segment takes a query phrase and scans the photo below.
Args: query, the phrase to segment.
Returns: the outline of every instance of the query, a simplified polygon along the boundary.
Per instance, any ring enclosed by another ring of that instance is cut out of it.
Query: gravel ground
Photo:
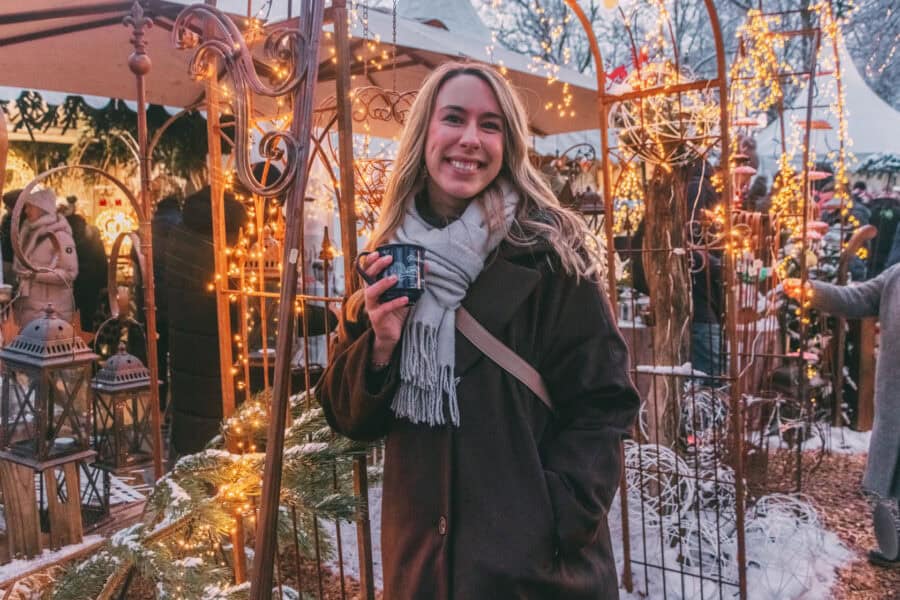
[[[867,552],[876,546],[871,520],[871,510],[860,489],[866,458],[864,454],[835,454],[825,456],[814,475],[806,479],[803,490],[814,502],[825,525],[839,537],[857,557],[838,571],[838,580],[831,592],[833,600],[900,600],[900,568],[887,569],[871,566],[866,559]]]

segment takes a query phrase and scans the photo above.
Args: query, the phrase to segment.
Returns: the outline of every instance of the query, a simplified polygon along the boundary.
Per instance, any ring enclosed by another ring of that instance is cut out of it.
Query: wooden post
[[[225,252],[227,247],[224,208],[224,179],[222,171],[221,136],[219,95],[217,86],[218,80],[214,76],[205,79],[205,90],[207,117],[208,167],[212,213],[212,226],[215,270],[214,283],[216,298],[219,354],[220,358],[221,385],[223,416],[227,418],[233,414],[235,409],[235,401],[233,373],[232,335],[230,313],[227,291],[228,263]],[[217,72],[217,60],[212,53],[210,57],[212,73]],[[207,34],[212,35],[214,31],[211,25],[207,28]],[[206,5],[215,6],[215,0],[207,0]]]
[[[857,430],[862,431],[870,431],[873,425],[874,415],[875,363],[875,352],[874,354],[876,318],[866,318],[860,320],[860,363],[858,389],[858,399]]]
[[[5,515],[7,526],[7,542],[10,559],[21,557],[32,558],[42,553],[40,523],[36,503],[34,470],[7,460],[0,459],[0,486],[3,492]]]
[[[139,1],[134,1],[131,14],[124,20],[126,25],[131,25],[133,29],[131,41],[135,51],[129,56],[128,65],[136,79],[137,97],[138,156],[140,171],[140,204],[138,214],[140,221],[140,250],[144,266],[144,297],[147,334],[147,364],[152,382],[159,381],[155,295],[153,271],[152,236],[150,221],[153,213],[152,198],[150,188],[150,165],[144,79],[151,68],[151,62],[146,53],[146,44],[144,40],[144,29],[151,26],[152,20],[144,16],[143,9]],[[157,479],[163,476],[161,422],[158,385],[151,385],[150,391],[151,403],[151,415],[153,430],[153,454],[154,474]]]
[[[858,385],[858,429],[866,432],[871,428],[873,419],[874,375],[874,367],[867,362],[874,359],[874,323],[868,332],[864,324],[867,320],[862,320],[856,330],[870,335],[868,343],[860,338],[860,381]],[[835,366],[833,375],[834,405],[832,409],[832,425],[839,427],[843,425],[843,394],[846,341],[845,329],[847,322],[844,318],[838,317],[833,342],[833,358]],[[875,238],[878,229],[871,225],[864,225],[857,230],[846,243],[839,260],[837,285],[847,285],[850,263],[865,243]],[[867,373],[869,380],[862,376],[864,367],[872,367],[871,371]],[[865,395],[868,395],[867,406],[863,407]],[[863,415],[863,410],[869,410],[867,414]]]
[[[56,467],[51,467],[43,471],[46,492],[50,526],[50,548],[57,549],[64,546],[81,542],[83,535],[78,466],[78,461],[71,461],[60,466],[64,474],[65,502],[60,500],[56,478]]]
[[[691,280],[686,257],[676,251],[686,247],[685,228],[688,210],[687,203],[688,167],[674,167],[670,170],[657,167],[652,175],[647,191],[645,215],[645,233],[642,258],[649,291],[653,318],[653,354],[656,364],[676,367],[689,360],[688,345],[691,317]],[[677,417],[679,408],[680,385],[660,385],[655,380],[646,402],[649,442],[671,446],[676,438]]]
[[[205,79],[205,92],[207,116],[208,168],[211,204],[214,263],[214,286],[216,301],[218,344],[223,417],[227,419],[234,413],[236,405],[233,372],[232,334],[229,302],[227,293],[228,283],[228,262],[226,258],[227,241],[224,208],[224,180],[222,169],[220,113],[217,77],[213,76]],[[235,584],[239,585],[246,581],[246,557],[242,518],[236,515],[234,527],[231,532],[232,554]],[[216,74],[218,59],[210,54],[212,72]],[[206,32],[208,38],[214,36],[214,26],[207,23]],[[215,0],[206,0],[206,4],[215,7]]]
[[[350,67],[352,60],[348,40],[346,0],[333,0],[334,38],[337,60],[336,81],[336,106],[339,146],[340,174],[339,215],[341,226],[341,240],[344,263],[345,294],[348,296],[357,289],[357,279],[353,265],[357,252],[357,219],[355,209],[354,165],[351,109],[349,99],[350,85]],[[353,475],[354,489],[365,512],[357,521],[357,539],[362,597],[370,600],[375,598],[371,533],[368,505],[367,460],[365,456],[356,456],[353,461]]]

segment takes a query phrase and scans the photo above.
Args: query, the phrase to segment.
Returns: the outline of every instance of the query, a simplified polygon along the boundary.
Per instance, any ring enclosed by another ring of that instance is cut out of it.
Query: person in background
[[[0,222],[0,252],[2,252],[3,272],[3,279],[5,283],[10,284],[16,283],[13,267],[14,253],[11,236],[12,214],[17,200],[23,189],[16,189],[4,193],[2,197],[2,203],[6,209]],[[23,211],[19,227],[25,221],[25,215]]]
[[[754,178],[747,191],[743,204],[742,209],[753,212],[768,213],[771,203],[771,199],[768,188],[768,180],[766,176],[762,175]]]
[[[13,268],[19,284],[15,306],[16,320],[20,327],[43,315],[47,305],[51,303],[59,318],[72,322],[75,310],[73,285],[78,273],[77,253],[69,224],[56,210],[56,197],[50,189],[40,189],[30,193],[24,200],[23,212],[26,218],[19,231],[19,244],[25,259],[35,270],[26,267],[21,256],[15,256]]]
[[[182,223],[182,214],[180,198],[174,194],[160,200],[157,204],[151,223],[155,300],[157,311],[157,355],[159,375],[161,381],[160,392],[161,411],[166,409],[169,386],[168,368],[169,364],[169,315],[167,285],[167,250],[171,235]]]
[[[218,320],[215,294],[207,289],[215,274],[211,190],[207,186],[186,198],[182,212],[182,222],[170,229],[164,250],[164,276],[158,293],[167,297],[159,314],[160,320],[168,323],[171,379],[169,383],[172,402],[171,458],[200,451],[219,431],[223,416],[221,378],[218,344]],[[246,226],[247,215],[244,206],[226,193],[224,210],[227,245],[232,246],[236,243],[240,228]]]
[[[618,598],[618,580],[606,517],[623,469],[619,443],[633,428],[640,400],[628,374],[628,352],[596,274],[584,220],[561,205],[528,157],[528,127],[525,111],[508,82],[492,68],[478,64],[446,63],[435,69],[422,86],[407,119],[370,248],[391,242],[416,243],[426,247],[427,270],[423,295],[411,309],[404,297],[382,303],[378,298],[397,280],[385,276],[346,301],[332,362],[318,385],[318,397],[331,428],[356,440],[386,439],[383,487],[382,542],[385,598],[396,600],[563,598],[570,600],[606,600]],[[548,407],[519,380],[484,355],[456,331],[457,309],[461,306],[542,376],[555,409]],[[372,253],[360,268],[375,279],[392,259]]]
[[[894,265],[900,263],[900,223],[898,223],[893,238],[892,246],[886,262],[886,268]]]
[[[722,375],[725,371],[724,356],[722,349],[721,320],[724,310],[723,281],[723,262],[721,250],[703,247],[700,243],[698,227],[694,226],[691,232],[692,237],[697,246],[691,255],[691,283],[692,305],[691,340],[691,361],[693,369],[714,377]],[[687,184],[687,203],[690,221],[695,222],[702,220],[702,211],[713,211],[720,198],[712,182],[713,170],[708,161],[702,160],[692,165]],[[718,386],[718,381],[714,379],[701,379],[705,385]]]
[[[105,248],[98,227],[88,223],[84,217],[77,212],[78,197],[71,195],[66,198],[68,207],[65,217],[71,229],[78,260],[78,274],[74,283],[74,298],[80,317],[81,330],[88,332],[94,331],[95,316],[107,286],[108,262]]]
[[[878,317],[881,329],[880,345],[875,378],[875,414],[865,473],[862,485],[864,490],[873,496],[875,504],[875,532],[880,548],[869,552],[869,561],[878,566],[900,568],[898,502],[900,498],[900,359],[900,265],[894,265],[874,278],[857,285],[839,286],[817,281],[809,281],[805,291],[799,279],[786,279],[783,285],[786,294],[796,299],[806,296],[812,307],[827,313],[850,319]]]
[[[851,195],[854,202],[868,207],[872,200],[872,196],[867,191],[867,184],[863,181],[857,181],[852,185]]]

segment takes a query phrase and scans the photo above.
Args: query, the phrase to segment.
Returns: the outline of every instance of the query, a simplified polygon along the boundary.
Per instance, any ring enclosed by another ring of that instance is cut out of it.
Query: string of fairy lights
[[[267,278],[257,266],[266,261],[266,252],[273,256],[281,253],[273,251],[283,238],[284,221],[275,203],[265,203],[258,197],[241,193],[232,167],[225,166],[225,189],[247,208],[248,220],[236,243],[225,251],[228,259],[227,284],[221,287],[231,302],[240,305],[241,322],[232,340],[235,353],[232,371],[237,389],[249,397],[251,352],[267,352],[268,340],[261,340],[263,348],[252,348],[248,335],[263,319],[263,303],[277,298],[281,280],[273,273]],[[374,12],[379,10],[379,24],[383,25],[384,13],[367,2],[355,1],[348,8],[349,37],[358,36],[352,53],[350,100],[354,113],[366,113],[365,100],[357,91],[372,82],[370,74],[392,72],[397,62],[397,24],[396,5],[390,16],[392,20],[392,39],[386,40],[380,32],[374,30]],[[391,164],[396,139],[382,139],[374,137],[371,120],[354,118],[354,168],[360,189],[373,190],[382,185],[385,178],[383,163]],[[570,84],[559,80],[559,67],[534,56],[528,70],[546,77],[548,87],[558,89],[559,100],[545,102],[544,109],[567,118],[576,118]],[[273,107],[253,106],[256,111],[270,111],[274,114],[252,114],[252,129],[260,134],[273,129],[287,130],[290,126],[290,105],[285,97],[277,97]],[[339,192],[339,179],[318,163],[313,170],[327,183],[305,208],[326,214],[333,210],[335,193]],[[248,47],[264,42],[268,33],[261,12],[243,21]],[[222,102],[224,116],[231,113],[230,103],[236,92],[225,77],[214,84]],[[333,66],[338,62],[333,31],[324,31],[328,60]],[[355,199],[357,214],[363,215],[372,208],[366,194],[359,193]],[[290,74],[287,65],[276,64],[270,75],[276,80],[282,80]],[[550,38],[544,42],[550,45],[563,32],[564,22],[549,26]],[[362,235],[374,227],[374,217],[362,220]],[[223,274],[216,274],[206,287],[214,292]],[[335,132],[327,142],[336,158]],[[495,33],[487,53],[493,58],[496,47]],[[297,315],[302,311],[304,300],[299,296],[296,302]],[[494,61],[500,72],[509,75],[501,61]],[[492,0],[499,9],[502,0]],[[396,86],[396,71],[392,82]]]

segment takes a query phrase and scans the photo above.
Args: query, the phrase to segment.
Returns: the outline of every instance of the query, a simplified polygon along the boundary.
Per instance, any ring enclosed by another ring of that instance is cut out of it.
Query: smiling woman
[[[503,120],[497,99],[487,83],[475,75],[460,75],[446,82],[436,98],[434,111],[428,126],[425,161],[428,176],[426,187],[431,208],[438,214],[447,218],[456,218],[463,212],[471,199],[487,187],[499,174],[503,158]]]
[[[427,268],[422,294],[412,308],[405,296],[381,302],[384,293],[398,282],[396,275],[383,275],[393,257],[372,251],[359,266],[369,284],[346,303],[332,362],[320,382],[319,399],[333,429],[357,440],[387,436],[383,486],[382,533],[385,597],[393,599],[558,598],[591,600],[617,598],[617,580],[606,518],[621,473],[620,441],[632,428],[639,401],[628,375],[628,354],[599,284],[587,275],[596,260],[583,243],[587,236],[585,221],[562,207],[527,157],[527,121],[523,108],[507,81],[491,68],[473,64],[445,64],[427,78],[409,114],[370,250],[389,243],[424,246]],[[461,307],[541,376],[554,408],[455,331]]]

